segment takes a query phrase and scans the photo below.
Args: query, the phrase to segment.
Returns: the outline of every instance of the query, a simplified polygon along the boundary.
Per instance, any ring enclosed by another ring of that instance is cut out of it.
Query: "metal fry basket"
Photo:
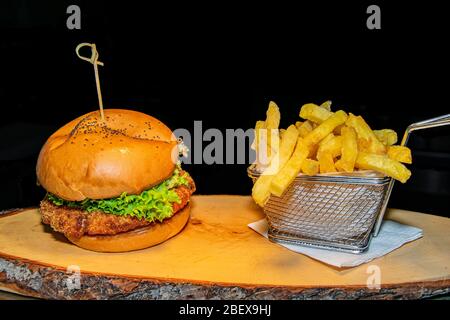
[[[269,227],[268,236],[271,241],[290,244],[304,245],[337,251],[353,253],[361,253],[367,250],[372,237],[378,234],[394,183],[393,179],[373,171],[358,171],[351,174],[338,173],[310,176],[299,174],[283,195],[279,197],[271,195],[264,208]],[[441,126],[450,124],[450,114],[409,125],[400,145],[406,145],[410,133],[415,130]],[[261,174],[253,164],[247,171],[249,177],[255,181]]]

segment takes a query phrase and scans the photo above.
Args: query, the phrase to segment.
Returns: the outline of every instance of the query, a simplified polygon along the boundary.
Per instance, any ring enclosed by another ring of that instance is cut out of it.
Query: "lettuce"
[[[62,199],[51,193],[47,193],[47,199],[57,206],[65,206],[82,209],[88,212],[100,211],[121,216],[126,216],[135,217],[139,219],[145,219],[151,222],[156,221],[161,221],[172,216],[173,212],[172,204],[182,202],[174,189],[179,186],[189,186],[188,177],[188,173],[181,174],[181,169],[177,166],[172,176],[158,185],[150,189],[144,191],[138,195],[128,195],[125,193],[116,198],[95,200],[93,199],[86,199],[82,201],[70,201]]]

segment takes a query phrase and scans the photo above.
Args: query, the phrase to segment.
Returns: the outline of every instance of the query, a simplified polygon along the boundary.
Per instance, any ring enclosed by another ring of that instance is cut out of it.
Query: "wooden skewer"
[[[76,48],[76,52],[77,56],[81,59],[89,62],[93,64],[95,76],[96,85],[99,103],[100,113],[102,121],[104,121],[104,115],[102,97],[99,78],[98,69],[98,65],[103,66],[105,65],[102,62],[98,61],[99,56],[98,52],[94,43],[80,43]],[[79,52],[80,48],[87,46],[91,48],[91,57],[89,58],[82,56]]]

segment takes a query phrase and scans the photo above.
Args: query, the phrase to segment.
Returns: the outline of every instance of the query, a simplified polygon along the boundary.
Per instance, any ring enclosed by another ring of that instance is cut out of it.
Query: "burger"
[[[48,192],[39,205],[43,223],[49,225],[55,231],[61,233],[74,244],[85,249],[102,252],[121,252],[142,249],[158,244],[174,236],[182,230],[189,219],[190,211],[190,198],[195,189],[194,181],[187,172],[181,168],[178,156],[182,146],[169,128],[156,118],[136,111],[117,109],[105,109],[103,119],[98,111],[88,113],[66,124],[49,137],[39,154],[36,169],[38,183]]]

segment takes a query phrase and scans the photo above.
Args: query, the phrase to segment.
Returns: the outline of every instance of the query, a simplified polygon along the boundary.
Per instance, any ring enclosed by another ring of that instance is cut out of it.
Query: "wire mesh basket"
[[[267,217],[269,228],[269,239],[276,242],[318,246],[318,247],[358,253],[363,252],[368,246],[372,229],[383,206],[390,179],[373,172],[365,172],[366,176],[362,175],[325,175],[307,176],[300,173],[282,197],[271,196],[264,208]],[[255,180],[259,175],[254,166],[248,168],[248,175]]]
[[[350,174],[339,173],[310,176],[299,174],[281,197],[271,195],[264,208],[268,223],[268,236],[271,241],[276,242],[310,246],[337,251],[360,253],[366,251],[369,246],[371,238],[378,234],[394,183],[393,179],[373,171],[357,171]],[[410,132],[415,130],[446,125],[450,124],[450,115],[446,115],[413,124],[408,127],[403,137],[401,145],[406,145]],[[247,169],[248,176],[255,182],[261,174],[254,164]]]

